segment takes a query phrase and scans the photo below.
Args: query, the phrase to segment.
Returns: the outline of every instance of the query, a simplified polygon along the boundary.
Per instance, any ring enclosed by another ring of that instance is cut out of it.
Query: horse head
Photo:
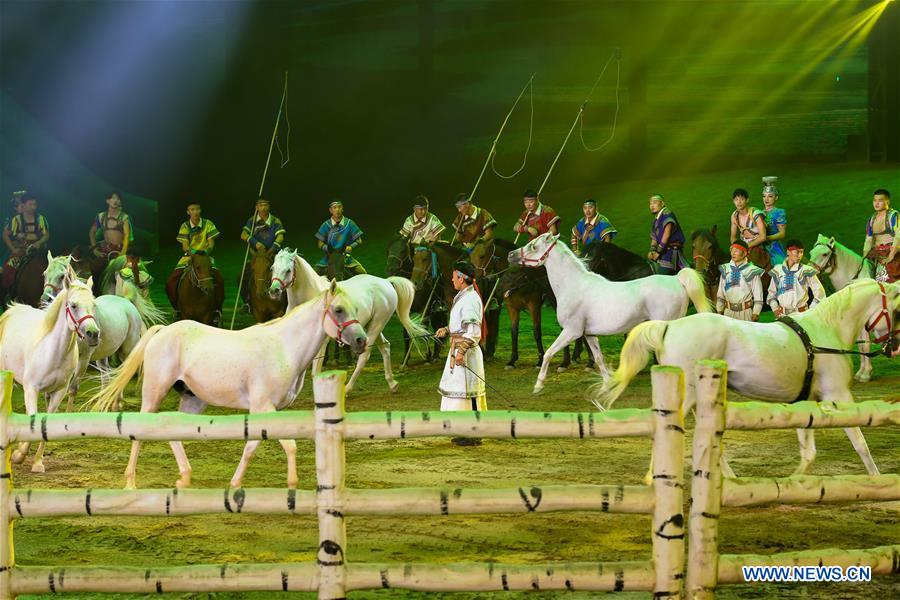
[[[360,354],[365,350],[367,342],[367,336],[364,329],[357,319],[355,306],[349,296],[342,290],[338,288],[336,280],[332,278],[329,289],[325,291],[325,314],[323,318],[323,326],[326,334],[341,344],[347,344],[355,354]]]
[[[278,252],[273,261],[271,267],[270,283],[268,291],[270,298],[274,300],[280,300],[285,291],[293,286],[296,279],[296,273],[295,260],[298,255],[297,251],[285,248]]]
[[[90,277],[87,282],[83,283],[74,276],[74,272],[69,269],[74,279],[69,280],[66,287],[61,295],[64,295],[66,318],[69,329],[77,335],[79,339],[86,340],[89,346],[94,347],[99,343],[100,331],[95,318],[96,309],[95,300],[92,290],[93,281]]]
[[[835,264],[835,238],[818,234],[817,240],[811,249],[809,255],[809,264],[821,274],[829,274],[834,270]]]
[[[191,281],[195,287],[199,288],[204,294],[208,295],[212,293],[214,288],[214,279],[212,273],[212,263],[211,259],[207,254],[198,252],[191,255],[188,267]]]
[[[469,260],[479,274],[479,277],[487,275],[492,261],[494,257],[495,247],[494,239],[478,241],[472,248],[470,253]]]
[[[430,282],[434,279],[436,267],[434,255],[430,248],[423,246],[417,246],[413,255],[413,265],[411,275],[411,280],[415,287],[416,291],[421,291],[427,287]]]
[[[694,231],[691,236],[691,242],[693,253],[694,269],[706,276],[707,273],[718,274],[718,264],[722,258],[722,251],[718,243],[716,236],[716,225],[710,229],[699,229]]]
[[[509,251],[508,259],[509,263],[529,267],[536,267],[544,265],[550,253],[559,241],[559,235],[554,235],[548,232],[537,237],[529,242],[521,248]]]
[[[386,264],[385,268],[387,276],[400,275],[408,271],[405,267],[409,264],[413,253],[411,246],[407,238],[402,236],[398,236],[390,242],[387,248]]]
[[[345,256],[343,252],[333,250],[327,254],[327,267],[326,274],[329,279],[334,279],[341,282],[344,278]]]
[[[55,257],[48,251],[47,255],[48,265],[43,273],[44,287],[41,297],[42,304],[49,304],[68,284],[70,279],[77,279],[77,275],[72,268],[71,263],[72,257],[69,255],[62,255]]]
[[[252,257],[250,266],[251,272],[251,294],[255,289],[255,294],[261,297],[267,293],[266,281],[271,284],[271,268],[273,264],[273,259],[267,251],[258,252],[251,251]]]

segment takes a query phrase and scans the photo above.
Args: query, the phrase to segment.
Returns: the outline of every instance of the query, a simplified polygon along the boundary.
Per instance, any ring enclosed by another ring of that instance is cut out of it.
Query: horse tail
[[[123,296],[131,302],[138,311],[144,324],[148,327],[159,324],[166,324],[166,315],[164,311],[157,307],[150,299],[146,298],[142,295],[137,287],[129,283],[124,283],[122,292]]]
[[[698,272],[691,268],[684,268],[678,272],[677,277],[683,287],[698,313],[705,312],[715,312],[710,301],[706,296],[704,280]]]
[[[410,280],[402,277],[395,276],[387,277],[387,281],[391,284],[398,296],[398,303],[396,312],[399,320],[415,344],[416,341],[430,333],[421,323],[422,317],[412,317],[410,313],[415,295],[415,287]]]
[[[606,378],[596,391],[593,401],[596,406],[602,410],[608,409],[621,394],[630,382],[648,363],[650,352],[658,352],[662,347],[665,334],[668,326],[668,321],[646,321],[638,325],[629,332],[620,354],[619,366],[613,374]]]
[[[111,380],[106,386],[88,400],[86,404],[90,406],[93,411],[106,412],[114,405],[123,394],[125,389],[132,378],[142,366],[146,348],[151,339],[165,327],[162,325],[155,325],[146,332],[135,347],[121,365],[110,372]]]

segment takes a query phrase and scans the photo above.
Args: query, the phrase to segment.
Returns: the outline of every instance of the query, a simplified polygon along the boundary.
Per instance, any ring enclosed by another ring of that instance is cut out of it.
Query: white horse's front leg
[[[41,441],[38,446],[35,456],[31,471],[34,473],[45,473],[45,468],[43,464],[43,454],[45,445],[45,441]],[[53,392],[48,402],[47,414],[55,413],[67,391],[64,387],[61,389]]]
[[[600,374],[604,379],[604,380],[608,378],[610,374],[603,357],[599,342],[599,336],[585,336],[585,338],[594,358],[594,360]]]
[[[382,332],[379,336],[380,340],[377,342],[378,348],[383,358],[385,378],[391,392],[396,392],[398,385],[397,381],[395,380],[392,372],[391,353],[391,345]]]
[[[179,468],[180,477],[175,484],[177,488],[188,488],[191,484],[192,468],[186,454],[182,441],[171,440],[169,443]]]
[[[854,448],[860,457],[866,468],[869,475],[879,475],[879,470],[876,465],[869,449],[866,441],[859,427],[851,427],[849,428],[843,428],[845,432]]]
[[[815,460],[816,454],[816,449],[813,429],[796,429],[800,448],[801,461],[792,475],[801,475],[805,473],[811,463]]]
[[[544,355],[541,368],[533,391],[536,395],[543,389],[546,376],[552,357],[563,348],[574,340],[583,335],[582,331],[576,331],[564,328],[548,349]]]
[[[129,460],[124,474],[126,482],[125,485],[125,489],[136,489],[136,468],[141,444],[141,440],[133,440]]]
[[[346,386],[345,390],[345,394],[349,394],[352,390],[371,354],[372,344],[371,340],[367,340],[366,348],[359,356],[354,370],[349,381]]]
[[[298,479],[296,461],[297,446],[295,440],[279,440],[287,456],[287,480],[289,489],[296,489],[298,484]]]
[[[260,440],[249,440],[246,444],[239,464],[231,480],[230,485],[231,488],[239,488],[242,486],[242,482],[250,461],[254,456],[258,446],[260,444]]]
[[[37,413],[37,407],[39,392],[36,388],[29,386],[24,388],[24,401],[27,415],[33,415]],[[22,462],[27,454],[28,450],[30,446],[30,442],[22,442],[12,454],[11,461],[17,464]]]
[[[312,375],[314,376],[318,374],[322,371],[322,367],[324,363],[328,344],[330,339],[326,337],[326,338],[312,362]]]
[[[860,356],[860,366],[853,378],[857,381],[863,383],[871,381],[872,366],[871,359],[866,356]],[[864,329],[859,339],[866,340],[859,344],[859,350],[865,353],[869,352],[871,346],[868,337],[868,333]]]

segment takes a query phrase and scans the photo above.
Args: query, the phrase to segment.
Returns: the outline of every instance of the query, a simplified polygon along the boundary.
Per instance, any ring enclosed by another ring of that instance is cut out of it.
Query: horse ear
[[[48,249],[47,254],[47,258],[48,262],[52,262],[53,258],[52,254]]]
[[[714,224],[710,230],[711,234],[714,236],[716,236],[717,230],[717,224]]]
[[[334,278],[332,278],[330,284],[329,292],[333,295],[337,292],[337,280]]]
[[[87,289],[93,289],[93,276],[90,276],[87,281],[85,285],[89,288]]]
[[[832,236],[831,236],[828,241],[828,245],[831,246],[833,246],[835,242],[835,238]]]

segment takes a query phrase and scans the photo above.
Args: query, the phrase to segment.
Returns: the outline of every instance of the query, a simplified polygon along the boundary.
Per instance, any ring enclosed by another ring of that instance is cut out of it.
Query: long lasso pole
[[[267,176],[269,166],[287,94],[288,76],[288,71],[284,72],[284,83],[283,94],[279,106],[271,139],[267,157],[258,192],[257,199],[261,198]],[[238,284],[238,288],[235,300],[229,329],[233,331],[242,286],[243,284],[250,247],[249,238],[246,246],[244,259]],[[255,223],[258,214],[254,203],[254,212],[251,218],[251,224]]]
[[[536,73],[533,73],[520,92],[504,119],[494,139],[481,171],[477,179],[469,196],[469,202],[473,199],[492,157],[495,153],[498,142],[506,126],[518,103],[526,90],[531,85]],[[434,284],[421,314],[426,315],[437,286],[440,281],[440,276],[437,276]],[[401,366],[405,366],[409,358],[412,347],[410,344]],[[455,230],[450,245],[454,243],[458,234],[458,230]]]

